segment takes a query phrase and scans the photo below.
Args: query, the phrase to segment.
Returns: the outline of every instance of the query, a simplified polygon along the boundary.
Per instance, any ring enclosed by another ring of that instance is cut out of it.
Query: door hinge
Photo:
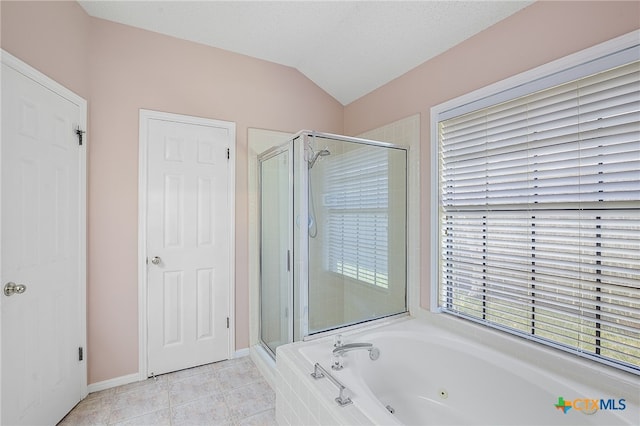
[[[75,129],[75,133],[78,137],[78,141],[80,146],[84,145],[83,144],[83,134],[84,134],[87,132],[82,130],[81,129],[79,126]]]
[[[229,160],[230,158],[230,150],[228,147],[226,150],[227,159]]]
[[[226,319],[226,324],[227,328],[230,328],[230,319],[228,316]]]
[[[83,347],[79,347],[78,350],[78,359],[79,361],[83,361]]]

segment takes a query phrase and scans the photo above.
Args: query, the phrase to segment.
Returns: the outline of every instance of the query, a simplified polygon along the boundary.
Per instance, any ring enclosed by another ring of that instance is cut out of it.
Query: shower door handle
[[[288,272],[291,271],[290,250],[287,250],[287,270]]]

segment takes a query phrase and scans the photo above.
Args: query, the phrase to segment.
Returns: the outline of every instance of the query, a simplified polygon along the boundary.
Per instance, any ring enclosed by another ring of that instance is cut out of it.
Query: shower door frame
[[[287,152],[289,153],[288,172],[288,199],[287,218],[289,234],[287,238],[287,271],[286,308],[288,312],[288,317],[286,325],[287,343],[294,342],[294,314],[293,291],[293,275],[294,271],[293,260],[293,245],[294,233],[291,225],[294,219],[293,213],[294,205],[293,189],[294,183],[294,161],[293,157],[294,151],[293,145],[294,137],[283,144],[272,148],[262,153],[257,157],[259,173],[258,174],[258,210],[259,210],[257,227],[260,244],[259,245],[259,253],[258,292],[259,296],[258,311],[259,324],[258,329],[258,340],[262,347],[275,359],[275,353],[263,339],[262,303],[263,301],[262,270],[263,249],[262,234],[262,224],[263,216],[262,208],[263,194],[262,187],[263,183],[262,170],[263,162]]]
[[[293,304],[299,308],[297,319],[299,323],[298,331],[294,326],[293,341],[302,341],[308,334],[309,317],[308,313],[309,283],[309,212],[308,204],[309,200],[309,171],[306,152],[307,139],[316,132],[302,131],[292,137],[294,160],[293,169],[295,178],[296,170],[300,175],[299,186],[301,190],[299,204],[295,200],[296,188],[294,179],[293,186],[294,201],[293,208],[294,217],[306,218],[306,226],[297,226],[292,221],[294,241],[293,251],[295,261],[293,269],[294,276],[293,281]],[[295,247],[295,239],[300,245],[300,249],[296,254]],[[300,137],[302,143],[297,144],[297,151],[295,141]],[[297,229],[300,235],[296,235]],[[298,297],[296,301],[296,290]],[[300,208],[296,212],[296,207]],[[295,316],[293,322],[295,323]]]
[[[409,190],[409,161],[410,147],[392,143],[328,133],[302,130],[290,137],[287,141],[260,154],[257,158],[259,167],[258,180],[258,193],[259,219],[257,224],[259,240],[259,265],[258,342],[274,360],[276,355],[262,339],[262,256],[263,252],[262,233],[262,163],[267,160],[288,150],[290,161],[288,167],[289,204],[288,219],[290,224],[288,239],[289,263],[287,296],[288,318],[287,323],[288,337],[287,342],[314,340],[334,333],[338,330],[348,331],[377,322],[385,322],[391,319],[409,316],[411,298],[409,290],[409,208],[408,204]],[[309,195],[307,190],[300,190],[300,199],[296,199],[296,176],[300,188],[308,188],[309,172],[305,146],[310,145],[315,137],[391,149],[398,149],[405,152],[405,198],[406,202],[405,215],[405,311],[361,322],[350,324],[324,331],[309,334],[309,314],[308,310],[309,280],[309,237],[307,228],[296,222],[296,217],[302,218],[309,217]],[[295,242],[300,243],[300,250],[295,252]]]

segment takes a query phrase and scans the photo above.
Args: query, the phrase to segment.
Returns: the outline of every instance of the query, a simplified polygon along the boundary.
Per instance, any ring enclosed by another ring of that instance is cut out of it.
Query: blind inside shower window
[[[325,258],[327,270],[375,287],[387,289],[389,284],[388,279],[389,162],[389,158],[385,148],[369,146],[337,155],[327,163],[325,189],[323,203],[327,213],[324,235],[325,240]]]
[[[439,122],[440,198],[440,277],[439,304],[444,311],[633,371],[640,372],[640,62],[626,65]]]

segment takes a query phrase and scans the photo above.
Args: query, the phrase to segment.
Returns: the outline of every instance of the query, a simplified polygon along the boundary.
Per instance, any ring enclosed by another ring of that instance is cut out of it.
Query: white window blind
[[[327,163],[325,188],[324,205],[327,210],[327,222],[325,227],[326,249],[325,257],[328,270],[370,285],[388,289],[388,256],[389,158],[385,148],[365,147],[338,155]]]
[[[635,372],[640,374],[640,61],[626,65],[439,122],[440,200],[440,279],[439,302],[444,311],[465,317]]]

